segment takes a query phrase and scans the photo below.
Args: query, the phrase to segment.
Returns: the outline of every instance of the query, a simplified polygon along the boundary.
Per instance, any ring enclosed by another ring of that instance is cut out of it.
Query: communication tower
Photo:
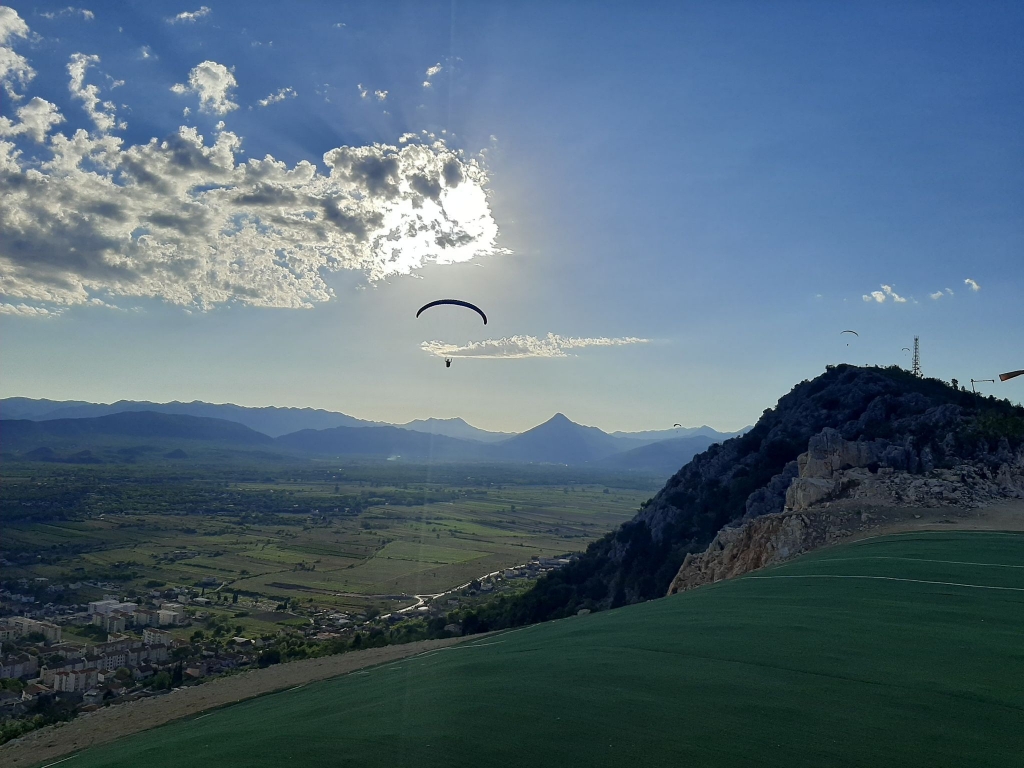
[[[920,363],[919,346],[919,336],[915,336],[914,339],[913,352],[912,373],[914,376],[921,377],[922,375]]]

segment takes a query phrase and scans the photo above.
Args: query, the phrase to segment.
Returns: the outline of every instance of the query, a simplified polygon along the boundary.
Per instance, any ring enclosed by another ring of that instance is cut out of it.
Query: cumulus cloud
[[[42,17],[52,20],[56,18],[60,18],[74,16],[80,16],[83,20],[90,21],[95,18],[95,14],[91,11],[83,8],[79,8],[68,6],[61,10],[41,13]]]
[[[145,45],[140,48],[139,53],[139,58],[142,60],[154,60],[158,58],[152,51],[149,45]]]
[[[272,93],[265,98],[257,101],[258,105],[264,107],[283,101],[288,98],[293,98],[297,97],[297,92],[291,87],[279,89],[276,93]]]
[[[894,303],[906,303],[907,299],[896,293],[892,286],[883,284],[880,290],[873,291],[862,296],[863,301],[870,302],[884,303],[891,298]]]
[[[238,108],[238,104],[231,101],[232,91],[237,85],[233,72],[222,64],[208,60],[199,64],[190,71],[188,85],[179,83],[172,86],[171,91],[180,95],[193,93],[199,96],[200,104],[200,111],[222,115]]]
[[[99,56],[76,53],[71,56],[67,69],[70,76],[69,87],[72,97],[83,102],[83,107],[100,132],[107,133],[116,126],[123,128],[127,127],[123,122],[118,126],[115,114],[115,106],[113,102],[100,100],[98,86],[91,84],[85,85],[85,77],[89,66],[100,61]]]
[[[183,23],[194,23],[198,20],[209,15],[212,11],[208,6],[201,6],[198,10],[189,12],[183,12],[167,19],[168,23],[174,24]]]
[[[37,143],[42,143],[53,126],[64,122],[64,117],[60,113],[55,105],[38,97],[34,97],[25,105],[16,110],[18,122],[13,122],[8,118],[0,117],[0,137],[15,137],[21,135],[27,136]]]
[[[388,95],[388,90],[375,90],[374,94],[378,101],[382,102],[386,100]]]
[[[981,286],[974,280],[970,278],[968,278],[963,281],[971,290],[976,292],[981,290]]]
[[[364,99],[368,97],[368,89],[364,88],[364,86],[360,83],[356,85],[359,92],[360,97]]]
[[[432,88],[432,78],[441,72],[443,68],[441,64],[437,63],[426,70],[426,78],[423,82],[423,88]]]
[[[936,300],[942,299],[945,295],[943,291],[937,291],[929,295],[931,299]]]
[[[35,77],[35,71],[24,57],[14,51],[10,46],[16,38],[28,38],[29,28],[17,12],[8,7],[0,6],[0,83],[11,100],[20,100],[21,96],[15,89],[15,83],[23,88]]]
[[[461,346],[438,341],[424,341],[420,348],[430,354],[441,357],[494,358],[513,359],[534,357],[555,358],[570,357],[569,350],[591,347],[606,347],[649,343],[648,339],[631,337],[613,338],[583,338],[562,336],[549,332],[546,337],[540,338],[527,335],[521,335],[474,342]]]
[[[495,246],[498,230],[487,201],[485,168],[438,139],[334,148],[323,154],[320,167],[305,159],[291,166],[270,156],[241,161],[241,138],[220,125],[211,141],[185,125],[165,138],[132,145],[106,131],[51,132],[64,119],[49,101],[34,99],[1,125],[0,163],[0,297],[11,308],[4,313],[45,314],[72,305],[119,301],[127,297],[149,297],[203,310],[227,302],[270,307],[310,307],[333,298],[325,278],[333,271],[358,270],[372,281],[412,273],[428,264],[453,264],[504,251]],[[85,82],[85,71],[94,60],[86,56],[69,69],[73,93],[84,102],[97,125],[110,125],[112,118]],[[48,143],[14,145],[13,135],[39,140],[49,135]]]

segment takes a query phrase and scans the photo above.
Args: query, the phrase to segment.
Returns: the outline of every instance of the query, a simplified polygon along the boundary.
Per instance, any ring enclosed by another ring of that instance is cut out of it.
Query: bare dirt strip
[[[422,641],[287,663],[214,679],[197,686],[178,689],[168,694],[104,708],[81,715],[69,722],[43,728],[0,746],[0,764],[6,768],[23,768],[40,764],[48,765],[66,758],[70,754],[205,711],[261,695],[334,677],[368,667],[390,662],[486,636],[479,634],[470,637]]]

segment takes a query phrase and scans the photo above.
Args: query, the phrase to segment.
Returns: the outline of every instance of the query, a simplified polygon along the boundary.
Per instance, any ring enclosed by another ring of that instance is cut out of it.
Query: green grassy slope
[[[779,567],[670,598],[490,636],[453,648],[245,703],[146,733],[72,758],[67,766],[391,766],[654,765],[677,766],[1017,766],[1024,751],[1024,535],[981,533],[924,533],[867,541],[823,551]]]

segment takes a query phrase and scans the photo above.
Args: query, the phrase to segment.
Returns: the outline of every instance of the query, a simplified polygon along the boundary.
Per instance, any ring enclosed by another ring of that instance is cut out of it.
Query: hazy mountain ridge
[[[885,467],[914,474],[957,465],[963,457],[995,467],[1024,446],[1024,407],[958,390],[936,379],[920,379],[899,368],[861,368],[845,365],[830,368],[816,379],[800,383],[744,435],[710,447],[677,472],[635,518],[591,545],[582,557],[545,577],[508,609],[503,621],[515,624],[574,614],[577,609],[611,607],[664,596],[687,555],[702,553],[724,526],[781,512],[794,479],[800,475],[797,457],[806,452],[812,439],[830,427],[848,442],[883,441],[878,453]]]
[[[303,429],[324,429],[338,426],[357,427],[383,425],[377,422],[366,421],[340,413],[320,409],[267,406],[255,407],[209,403],[201,401],[160,403],[122,400],[111,404],[100,404],[80,402],[34,401],[55,405],[53,409],[33,408],[28,398],[7,398],[0,401],[0,414],[4,418],[31,418],[38,421],[61,419],[92,418],[127,412],[151,412],[220,419],[235,422],[272,437],[276,437]],[[8,417],[7,412],[11,406],[10,401],[14,401],[12,410],[17,413],[37,412],[35,416]]]
[[[248,450],[269,451],[294,456],[357,456],[400,459],[404,461],[467,461],[549,463],[666,474],[711,438],[699,437],[639,445],[647,451],[635,451],[638,441],[612,437],[596,428],[579,425],[560,414],[530,431],[498,442],[489,443],[391,426],[338,427],[322,430],[301,430],[274,438],[233,421],[196,416],[131,410],[98,417],[42,420],[0,420],[0,448],[10,459],[74,462],[76,457],[86,457],[92,464],[100,460],[98,452],[116,450],[112,460],[175,458],[190,454],[179,443],[202,443],[243,453]],[[694,439],[700,445],[690,448]]]
[[[472,440],[489,443],[499,442],[515,436],[516,433],[492,432],[475,427],[458,417],[443,419],[436,418],[418,419],[402,424],[393,425],[403,429],[431,434],[443,435],[449,437]]]
[[[403,424],[369,421],[338,412],[321,409],[268,406],[256,407],[211,403],[203,401],[158,403],[149,401],[121,400],[111,404],[93,403],[85,401],[59,401],[18,397],[0,398],[0,420],[27,419],[37,421],[74,418],[93,418],[117,413],[147,411],[222,419],[239,423],[275,438],[306,429],[320,430],[341,427],[376,427],[391,426],[413,431],[487,443],[497,443],[515,437],[517,433],[507,433],[484,430],[469,424],[459,417],[417,419]],[[621,444],[623,449],[672,438],[702,434],[722,441],[739,433],[719,432],[705,425],[701,427],[612,433],[610,437],[633,441]]]
[[[718,441],[712,437],[704,435],[692,435],[649,443],[605,458],[594,463],[598,466],[626,470],[644,469],[668,476],[675,472],[679,467],[689,462],[692,458]]]

